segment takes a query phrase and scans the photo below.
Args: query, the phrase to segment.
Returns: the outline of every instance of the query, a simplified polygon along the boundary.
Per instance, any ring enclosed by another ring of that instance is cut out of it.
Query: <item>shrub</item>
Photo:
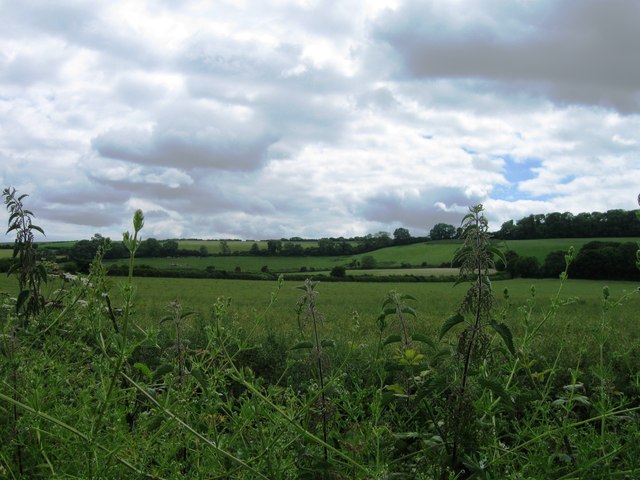
[[[346,268],[343,266],[335,266],[331,269],[330,276],[338,278],[344,278],[346,275]]]
[[[376,259],[372,256],[371,255],[367,255],[362,257],[360,261],[361,267],[363,269],[372,269],[376,268],[377,264],[377,263]]]

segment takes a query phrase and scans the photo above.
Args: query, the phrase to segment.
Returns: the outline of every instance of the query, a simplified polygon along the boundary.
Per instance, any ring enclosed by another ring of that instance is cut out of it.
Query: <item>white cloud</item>
[[[134,207],[147,210],[146,236],[277,238],[292,236],[359,235],[404,225],[421,234],[440,221],[456,224],[468,205],[483,201],[496,229],[502,221],[533,213],[634,208],[639,183],[640,65],[635,61],[640,9],[635,2],[499,2],[494,0],[342,2],[282,1],[255,4],[232,2],[115,2],[91,5],[68,0],[51,4],[32,1],[0,3],[4,27],[0,34],[0,181],[24,191],[50,239],[88,237],[97,231],[116,238],[128,225]]]

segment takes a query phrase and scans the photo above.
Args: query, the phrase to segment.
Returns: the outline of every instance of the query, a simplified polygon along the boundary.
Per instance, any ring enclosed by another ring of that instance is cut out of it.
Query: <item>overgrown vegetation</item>
[[[323,285],[307,280],[299,287],[303,294],[297,305],[304,333],[302,339],[280,332],[267,322],[284,286],[280,279],[263,313],[254,313],[252,322],[238,322],[227,297],[213,300],[206,315],[183,309],[181,299],[174,299],[154,323],[140,324],[134,270],[144,218],[139,210],[133,217],[133,232],[122,239],[129,252],[128,273],[112,296],[102,259],[110,244],[103,242],[85,277],[69,277],[56,295],[60,300],[31,313],[28,328],[16,328],[25,322],[16,298],[4,296],[0,313],[2,369],[0,375],[0,475],[9,478],[186,478],[346,479],[635,478],[640,471],[640,366],[637,343],[619,342],[613,335],[614,322],[634,320],[617,318],[622,304],[637,296],[637,289],[615,298],[604,288],[599,316],[592,331],[581,332],[596,348],[577,354],[568,370],[560,360],[563,340],[551,342],[544,332],[559,319],[558,312],[572,303],[562,295],[575,254],[566,253],[556,292],[548,306],[540,308],[534,288],[526,305],[513,309],[508,290],[499,304],[488,274],[502,253],[491,244],[481,206],[473,207],[460,225],[464,242],[455,259],[461,264],[460,285],[468,286],[459,307],[451,306],[451,315],[433,336],[418,331],[423,313],[414,309],[418,297],[394,290],[383,296],[377,321],[369,327],[357,311],[339,320],[340,338],[327,339],[326,328],[339,319],[321,315]]]

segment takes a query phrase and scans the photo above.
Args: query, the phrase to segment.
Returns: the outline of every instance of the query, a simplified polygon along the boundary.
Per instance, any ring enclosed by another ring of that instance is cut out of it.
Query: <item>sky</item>
[[[468,206],[483,203],[492,228],[533,213],[600,211],[636,208],[640,183],[640,2],[633,0],[421,0],[128,1],[0,0],[0,184],[30,195],[24,201],[50,240],[90,238],[95,232],[118,240],[138,207],[146,213],[143,236],[159,238],[238,238],[242,239],[348,237],[405,227],[414,235],[425,235],[436,222],[458,225]],[[9,219],[3,208],[0,221]]]

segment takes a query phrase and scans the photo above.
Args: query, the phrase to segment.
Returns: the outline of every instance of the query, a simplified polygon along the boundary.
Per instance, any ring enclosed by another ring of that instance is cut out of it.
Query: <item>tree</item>
[[[560,274],[564,271],[566,265],[565,256],[567,252],[561,250],[553,251],[546,255],[543,265],[541,269],[541,273],[543,277],[554,278],[558,278]]]
[[[179,247],[178,241],[174,240],[164,240],[161,245],[162,249],[162,255],[166,257],[170,257],[177,256]]]
[[[221,255],[227,256],[225,255],[230,255],[231,251],[230,250],[230,246],[229,248],[228,243],[226,240],[222,240],[218,243],[220,243],[220,249]]]
[[[137,256],[142,257],[157,257],[161,256],[162,249],[162,245],[157,239],[153,238],[149,238],[143,241],[142,241],[138,250]]]
[[[208,256],[208,250],[206,246],[202,245],[199,248],[199,255],[203,257],[204,257]]]
[[[267,243],[267,250],[269,255],[277,255],[281,252],[282,246],[282,242],[279,240],[268,240]]]
[[[364,269],[372,269],[376,268],[377,264],[377,263],[376,259],[372,256],[370,255],[366,255],[361,258],[361,268]]]
[[[255,242],[254,242],[251,247],[249,252],[250,252],[251,255],[260,255],[261,253],[261,252],[257,243]]]
[[[442,223],[438,223],[430,230],[429,235],[432,240],[445,240],[455,238],[456,232],[456,228],[449,224]]]
[[[343,266],[338,265],[340,266],[335,266],[331,269],[330,274],[331,277],[340,278],[344,278],[346,275],[346,268]]]
[[[393,231],[394,243],[398,245],[410,243],[412,237],[408,229],[401,227],[398,228]]]

